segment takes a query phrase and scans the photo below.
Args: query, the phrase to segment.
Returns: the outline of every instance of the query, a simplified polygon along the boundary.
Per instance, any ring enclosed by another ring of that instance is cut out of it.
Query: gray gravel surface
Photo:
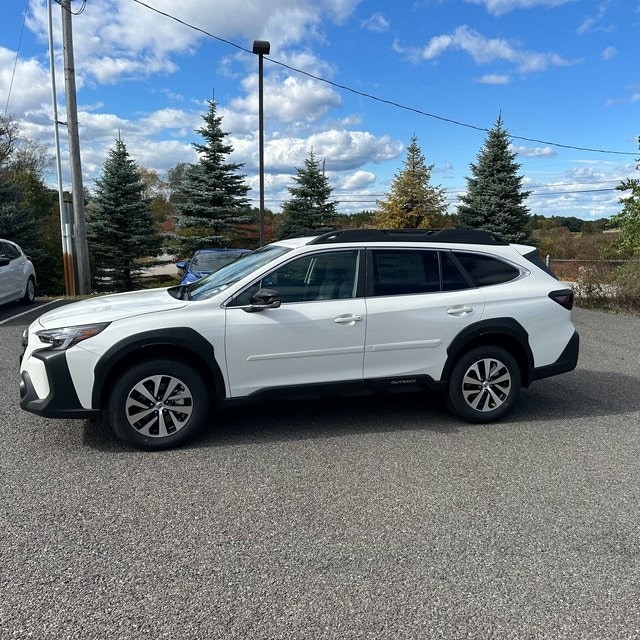
[[[576,310],[574,318],[582,337],[581,361],[576,372],[538,382],[523,392],[518,408],[503,422],[486,426],[468,425],[451,418],[438,398],[417,396],[262,405],[224,411],[210,431],[181,450],[146,454],[123,446],[101,422],[45,420],[19,410],[17,394],[19,339],[26,317],[0,325],[0,590],[0,638],[75,639],[352,639],[511,638],[640,639],[640,409],[640,319]]]

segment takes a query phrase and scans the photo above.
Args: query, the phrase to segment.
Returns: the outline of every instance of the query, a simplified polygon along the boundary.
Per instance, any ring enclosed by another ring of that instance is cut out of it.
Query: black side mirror
[[[249,312],[255,312],[267,309],[274,309],[281,306],[282,300],[280,293],[274,289],[262,288],[252,296],[249,307],[244,307],[244,309]]]
[[[4,257],[0,257],[0,267],[6,266],[10,264],[10,260],[9,259]]]

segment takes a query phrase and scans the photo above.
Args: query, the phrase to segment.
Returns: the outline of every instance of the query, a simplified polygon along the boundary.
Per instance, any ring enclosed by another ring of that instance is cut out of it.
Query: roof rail
[[[468,244],[501,245],[510,244],[489,231],[474,229],[457,229],[447,228],[445,229],[349,229],[332,231],[321,235],[311,240],[308,244],[334,244],[350,242],[416,242],[437,243],[442,242]]]

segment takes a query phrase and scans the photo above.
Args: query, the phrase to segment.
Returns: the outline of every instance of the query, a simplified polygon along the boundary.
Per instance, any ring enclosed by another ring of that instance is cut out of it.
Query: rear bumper
[[[562,353],[556,362],[542,367],[534,368],[530,371],[529,380],[530,382],[568,372],[574,370],[577,366],[579,351],[579,334],[575,330],[572,336]]]

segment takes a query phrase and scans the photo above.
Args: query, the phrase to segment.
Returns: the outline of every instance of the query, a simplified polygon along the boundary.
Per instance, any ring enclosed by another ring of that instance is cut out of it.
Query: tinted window
[[[387,296],[423,293],[440,291],[440,274],[438,258],[438,252],[402,249],[371,250],[373,273],[373,296]]]
[[[518,277],[520,273],[518,269],[509,264],[490,256],[466,252],[453,252],[458,261],[459,261],[474,284],[479,287],[498,284],[510,281]]]
[[[470,287],[469,283],[461,272],[458,266],[452,258],[449,252],[440,252],[441,261],[442,283],[442,291],[454,291],[466,289]]]
[[[241,260],[233,262],[210,275],[200,279],[188,286],[190,300],[207,299],[219,293],[239,280],[259,269],[278,257],[290,251],[289,247],[273,244],[261,248],[248,254]],[[180,295],[181,287],[175,287],[170,290],[171,295]]]
[[[524,255],[525,258],[544,271],[556,279],[558,278],[551,268],[546,263],[540,256],[538,248]]]
[[[311,302],[319,300],[342,299],[353,298],[356,294],[358,263],[358,250],[351,250],[316,254],[297,259],[270,273],[238,295],[233,302],[232,306],[244,306],[251,303],[251,299],[260,288],[274,289],[280,294],[283,303]]]
[[[19,252],[14,246],[7,242],[8,243],[0,243],[0,257],[4,257],[10,260],[14,260],[20,256]]]

